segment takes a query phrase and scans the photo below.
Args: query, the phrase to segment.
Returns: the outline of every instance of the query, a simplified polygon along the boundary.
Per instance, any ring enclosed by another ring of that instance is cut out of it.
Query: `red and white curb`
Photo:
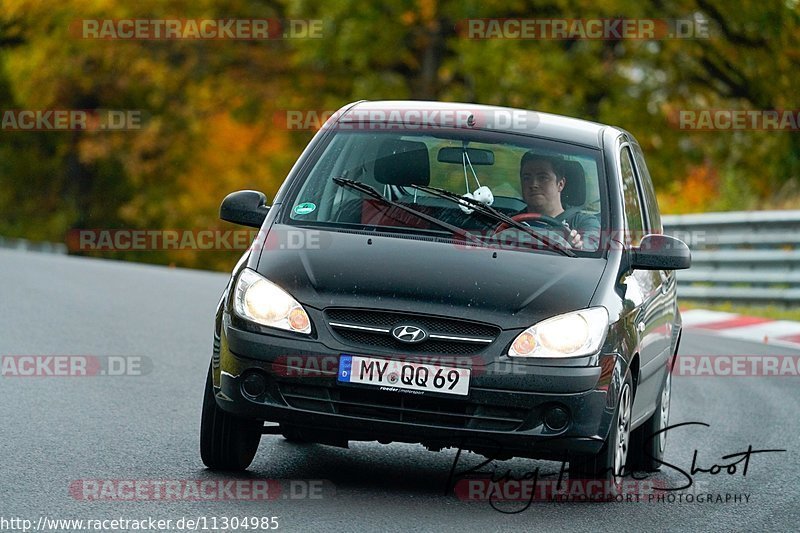
[[[749,341],[764,344],[800,349],[800,322],[746,316],[733,313],[698,309],[682,310],[683,329],[695,330],[719,335],[724,337]]]

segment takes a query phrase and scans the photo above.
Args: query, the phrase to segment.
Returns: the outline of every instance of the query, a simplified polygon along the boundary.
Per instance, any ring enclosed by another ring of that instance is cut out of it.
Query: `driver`
[[[563,169],[563,161],[560,157],[544,155],[529,150],[522,158],[520,168],[520,179],[523,198],[527,205],[528,211],[552,217],[563,223],[569,231],[568,241],[574,249],[584,249],[584,238],[587,238],[586,249],[592,250],[596,249],[599,241],[600,223],[597,217],[589,213],[576,209],[564,210],[561,199],[561,192],[566,184],[566,176]]]

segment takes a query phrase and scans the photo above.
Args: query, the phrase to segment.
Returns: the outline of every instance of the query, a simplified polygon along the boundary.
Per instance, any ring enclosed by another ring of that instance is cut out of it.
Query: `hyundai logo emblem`
[[[424,341],[428,336],[427,332],[419,327],[407,325],[402,325],[394,328],[391,333],[394,338],[405,343],[418,343]]]

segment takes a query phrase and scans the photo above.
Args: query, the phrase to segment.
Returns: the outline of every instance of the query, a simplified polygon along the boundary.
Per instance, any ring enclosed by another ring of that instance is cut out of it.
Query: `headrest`
[[[583,205],[586,201],[586,190],[585,173],[581,164],[577,161],[564,161],[562,164],[563,171],[566,178],[565,186],[561,193],[562,204],[573,207]]]
[[[426,185],[430,184],[430,168],[429,153],[427,147],[423,142],[394,139],[387,139],[380,144],[374,166],[374,177],[380,183],[399,186]]]

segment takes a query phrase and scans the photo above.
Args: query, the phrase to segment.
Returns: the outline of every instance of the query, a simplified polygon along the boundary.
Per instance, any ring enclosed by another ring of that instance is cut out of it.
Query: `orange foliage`
[[[230,192],[241,189],[253,189],[267,192],[276,190],[284,176],[277,174],[275,167],[276,154],[291,152],[285,132],[273,129],[263,123],[246,124],[236,121],[228,112],[219,112],[209,117],[203,126],[200,136],[203,140],[203,148],[194,154],[185,172],[179,176],[178,181],[181,193],[176,197],[166,201],[170,204],[170,220],[165,224],[169,227],[181,227],[207,229],[231,229],[232,225],[220,221],[217,214],[220,202]],[[239,254],[224,254],[220,257],[207,257],[209,252],[193,250],[170,255],[182,266],[212,266],[219,267],[230,263],[231,257]]]
[[[274,170],[270,165],[276,154],[287,150],[288,138],[283,132],[272,131],[269,127],[261,123],[247,124],[235,121],[228,112],[221,112],[209,118],[202,136],[204,143],[203,149],[195,153],[187,170],[179,179],[182,191],[178,207],[182,217],[202,214],[216,217],[216,209],[224,196],[233,190],[240,189],[274,190],[280,182],[279,176],[273,176]]]
[[[658,200],[663,213],[690,213],[707,211],[710,205],[714,203],[720,194],[720,179],[717,170],[706,163],[702,165],[690,167],[688,175],[683,179],[672,183],[667,193],[658,194]]]

